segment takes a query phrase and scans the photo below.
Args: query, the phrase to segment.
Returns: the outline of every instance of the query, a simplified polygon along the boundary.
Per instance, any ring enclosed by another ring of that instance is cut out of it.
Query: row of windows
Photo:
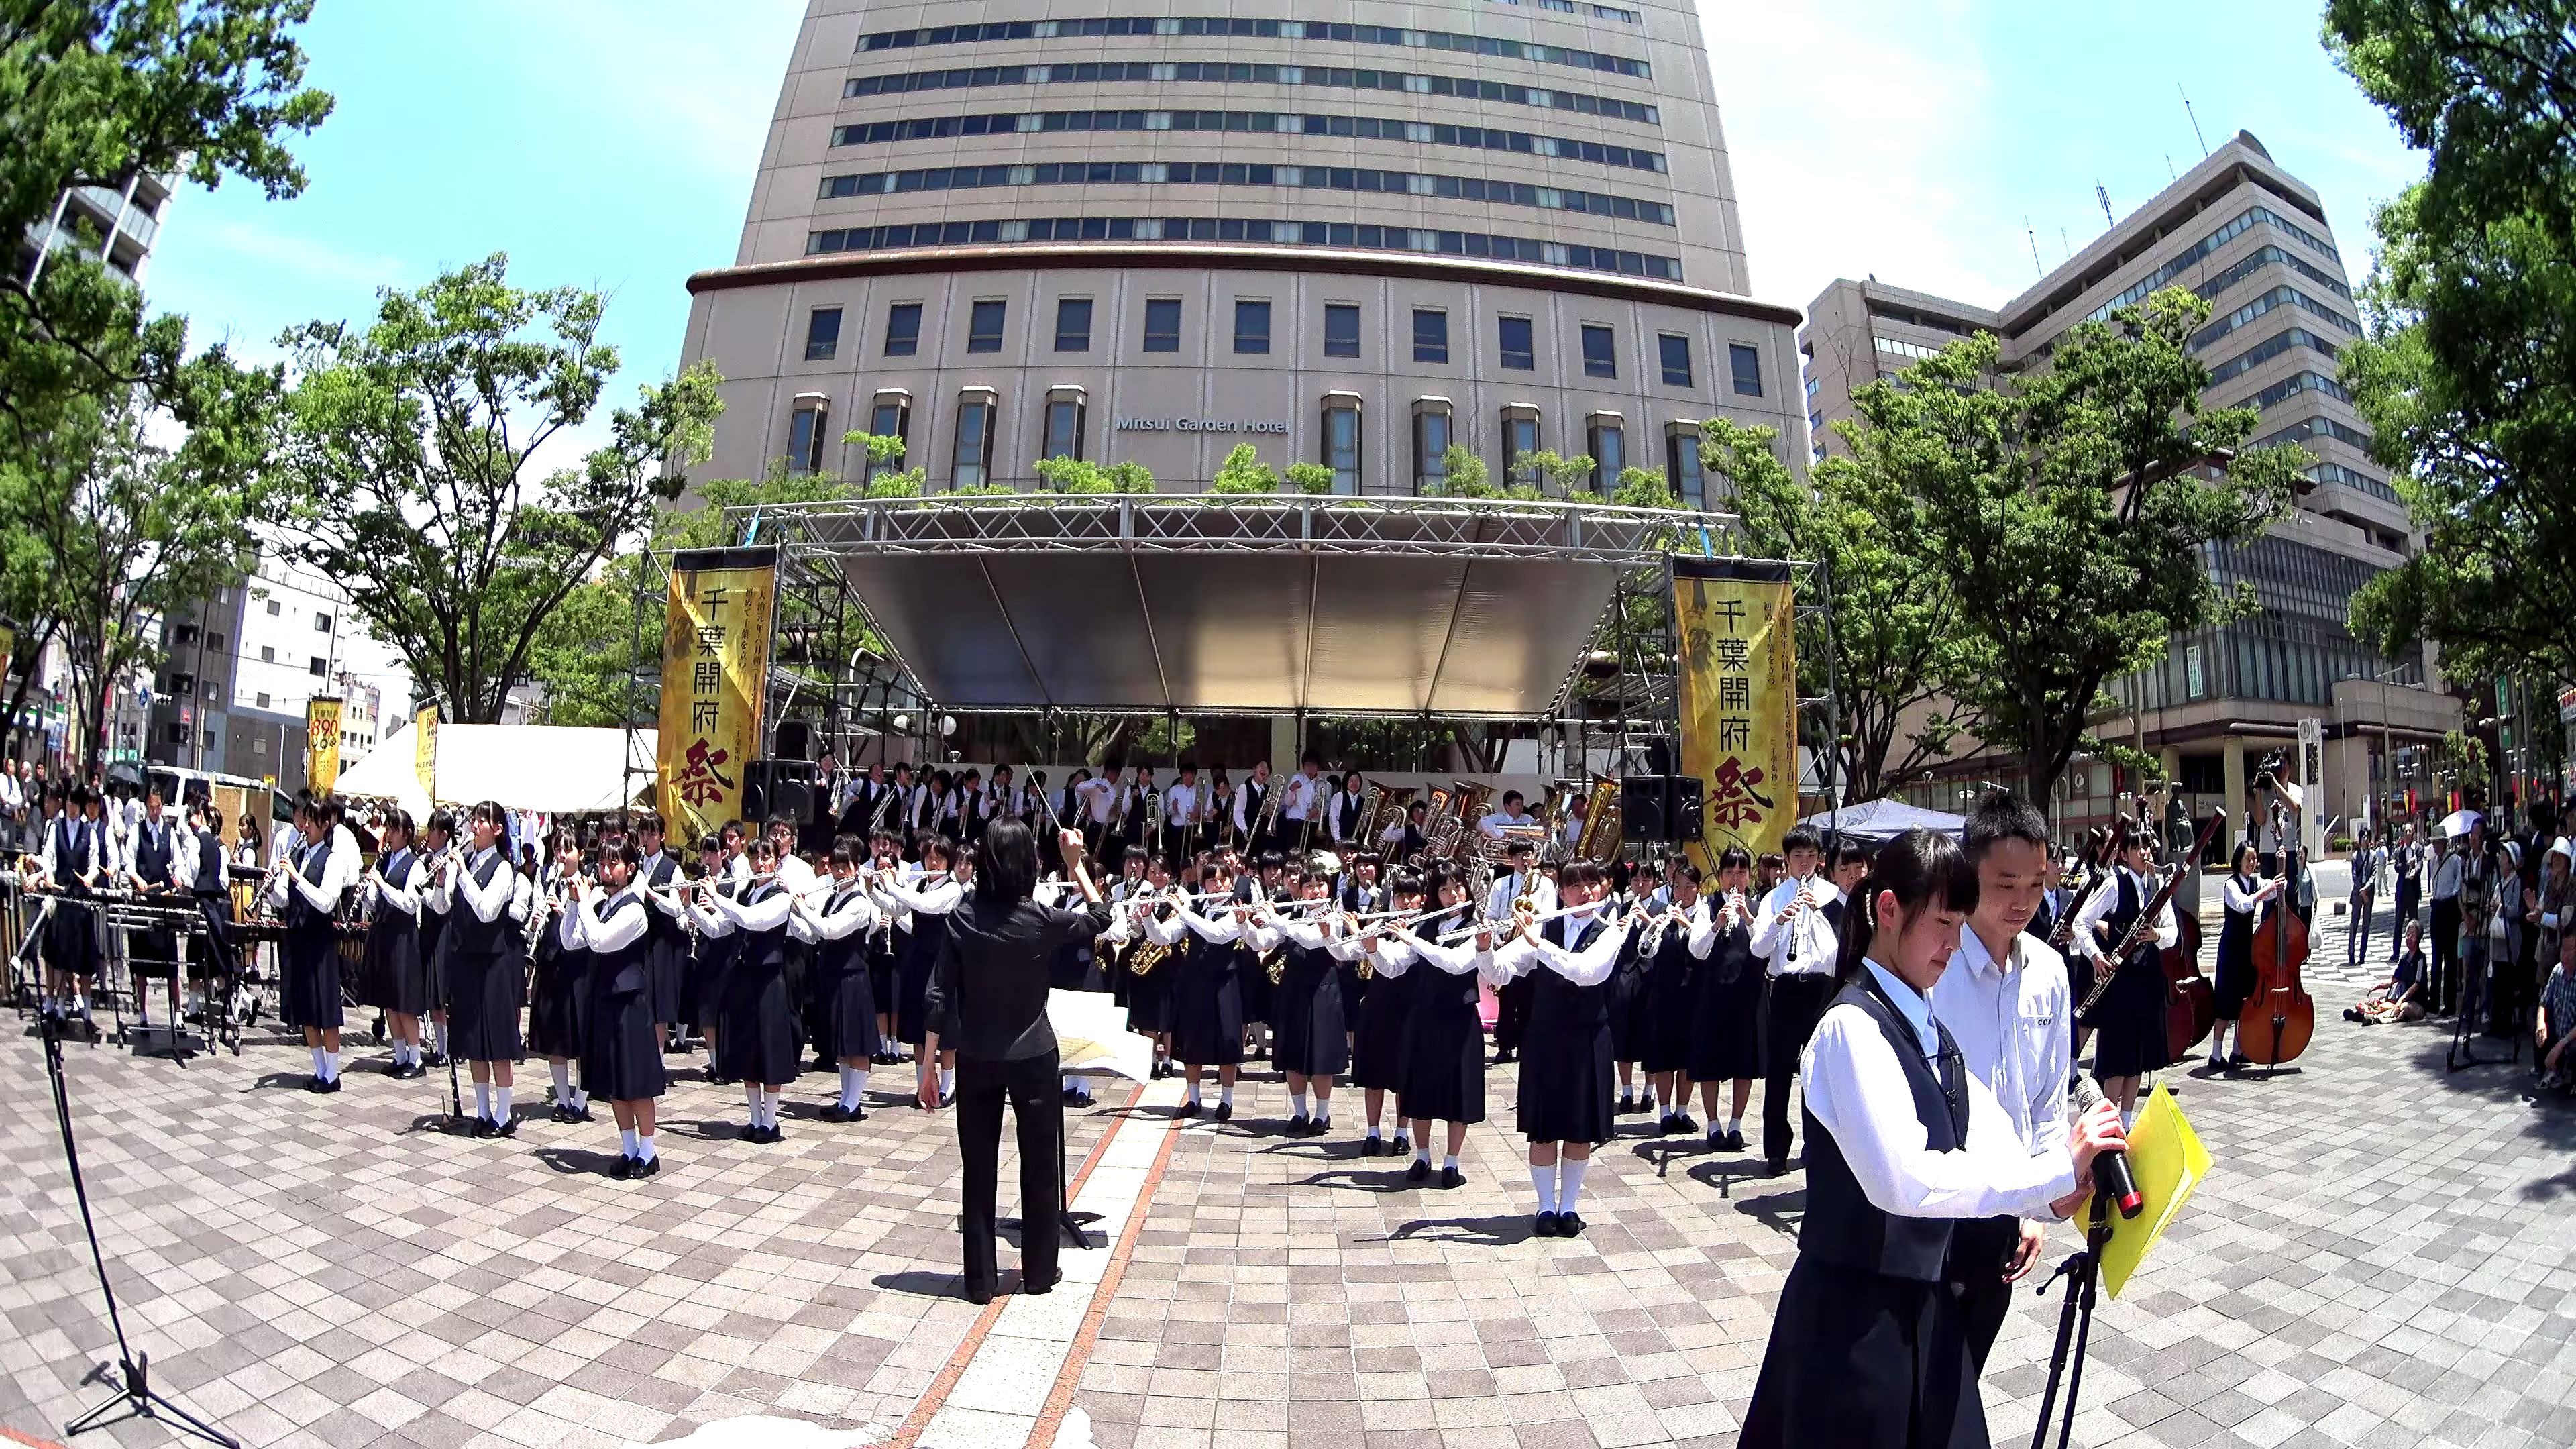
[[[1267,38],[1411,47],[1570,66],[1643,78],[1651,75],[1647,62],[1588,50],[1460,33],[1362,24],[1219,17],[1090,17],[1066,20],[993,22],[868,33],[860,38],[859,51],[1039,38],[1163,36]]]
[[[2317,392],[2349,403],[2352,395],[2335,380],[2313,371],[2303,371],[2263,389],[2246,403],[2258,409],[2267,409],[2301,392]]]
[[[998,397],[990,388],[971,388],[960,393],[945,482],[950,491],[991,483],[996,441],[1002,429]],[[1333,470],[1335,493],[1366,492],[1361,403],[1349,394],[1329,394],[1320,409],[1318,460]],[[1421,398],[1412,407],[1410,488],[1417,494],[1436,494],[1446,480],[1446,453],[1453,444],[1475,445],[1463,438],[1448,401]],[[1508,485],[1540,486],[1545,480],[1522,460],[1547,446],[1538,411],[1517,404],[1499,411],[1492,478]],[[1699,422],[1676,421],[1665,424],[1663,435],[1665,477],[1683,506],[1699,510],[1708,504]],[[1052,389],[1042,409],[1039,459],[1087,457],[1088,401],[1079,388]],[[1595,413],[1586,418],[1582,452],[1593,460],[1591,490],[1606,494],[1631,461],[1624,419],[1615,414]],[[828,401],[801,398],[791,412],[787,466],[796,473],[823,472],[832,436]],[[905,397],[882,394],[871,406],[867,432],[908,441],[912,407]],[[862,462],[863,474],[906,466],[900,454],[891,460]]]
[[[1538,8],[1567,14],[1584,15],[1594,18],[1611,19],[1630,24],[1642,24],[1641,12],[1633,10],[1594,3],[1583,3],[1579,0],[1491,0],[1491,2],[1514,5],[1528,4]]]
[[[1561,158],[1657,172],[1669,169],[1663,153],[1575,138],[1378,116],[1252,111],[1091,110],[1087,111],[1006,112],[913,118],[838,126],[832,134],[834,147],[953,137],[1112,131],[1156,131],[1308,135],[1393,140]]]
[[[1146,353],[1178,353],[1183,325],[1183,301],[1178,298],[1147,298],[1142,311],[1141,350]],[[1446,366],[1451,360],[1450,313],[1444,308],[1411,309],[1412,361]],[[1267,355],[1272,349],[1272,302],[1268,299],[1235,299],[1232,349],[1236,354]],[[1058,298],[1052,350],[1059,353],[1088,353],[1093,339],[1094,301],[1088,297]],[[1535,370],[1537,348],[1533,318],[1522,314],[1497,317],[1497,363],[1503,370]],[[1358,304],[1329,302],[1323,306],[1323,354],[1328,357],[1360,358],[1362,327]],[[1620,353],[1615,326],[1580,322],[1579,347],[1584,376],[1616,380]],[[981,298],[969,306],[966,351],[971,354],[1003,351],[1008,302]],[[881,355],[891,357],[918,355],[924,304],[898,301],[888,308]],[[1658,333],[1656,357],[1663,385],[1686,389],[1696,386],[1692,346],[1686,334]],[[811,310],[804,356],[810,362],[836,357],[845,309],[834,305]],[[1763,396],[1760,352],[1752,344],[1729,344],[1729,381],[1736,396]]]
[[[819,231],[809,234],[807,255],[914,247],[1023,242],[1126,241],[1187,241],[1322,246],[1346,249],[1405,251],[1497,259],[1681,282],[1682,270],[1678,258],[1626,250],[1481,233],[1345,223],[1271,221],[1267,219],[1088,217],[903,224]]]
[[[2235,378],[2295,348],[2308,348],[2331,360],[2339,354],[2336,345],[2303,328],[2294,326],[2211,370],[2209,377],[2212,385]]]
[[[1668,226],[1675,225],[1673,209],[1664,203],[1634,197],[1474,177],[1346,167],[1297,166],[1236,162],[1088,162],[1074,162],[923,168],[824,177],[821,188],[822,199],[928,191],[1052,185],[1175,185],[1285,187],[1435,197],[1567,211]]]
[[[845,80],[844,95],[849,98],[936,90],[1057,83],[1166,85],[1181,82],[1296,85],[1428,94],[1576,112],[1647,125],[1660,125],[1658,108],[1617,98],[1467,78],[1366,69],[1217,62],[1090,62],[1074,64],[970,67],[861,77]]]
[[[2283,285],[2262,293],[2226,316],[2204,327],[2190,339],[2189,350],[2198,351],[2278,307],[2297,306],[2355,336],[2361,335],[2361,328],[2354,319],[2292,287]]]
[[[2203,564],[2222,589],[2250,581],[2266,614],[2293,614],[2340,623],[2348,617],[2350,596],[2381,571],[2376,566],[2289,539],[2265,533],[2239,549],[2212,544],[2203,546]]]
[[[1874,346],[1877,351],[1909,358],[1922,359],[1938,356],[1939,349],[1919,344],[1873,335]]]
[[[2396,491],[2388,482],[2338,463],[2322,462],[2309,468],[2305,475],[2318,482],[2337,484],[2363,492],[2392,504],[2403,503]]]
[[[2277,264],[2285,266],[2349,302],[2353,294],[2343,281],[2276,245],[2266,244],[2194,290],[2203,300],[2213,300],[2266,266]]]
[[[2368,454],[2375,441],[2370,434],[2329,417],[2318,417],[2301,421],[2281,430],[2257,439],[2247,446],[2255,448],[2304,443],[2316,437],[2328,437],[2344,442]]]
[[[2111,312],[2138,301],[2169,284],[2233,239],[2259,224],[2266,224],[2303,242],[2339,265],[2339,255],[2331,244],[2266,207],[2258,205],[2249,208],[2162,265],[2155,273],[2123,290],[2090,313],[2084,321],[2105,320]]]
[[[2331,704],[2333,684],[2342,679],[2370,679],[2391,668],[2391,662],[2351,636],[2340,622],[2279,617],[2267,613],[2214,629],[2200,631],[2177,638],[2164,659],[2143,674],[2144,708],[2157,709],[2199,699],[2255,699],[2323,707]],[[2119,684],[2115,691],[2126,705],[2140,692],[2137,677]]]

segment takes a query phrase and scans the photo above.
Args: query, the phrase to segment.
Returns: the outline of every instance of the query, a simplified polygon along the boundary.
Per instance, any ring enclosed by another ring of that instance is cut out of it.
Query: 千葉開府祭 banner
[[[683,551],[672,556],[658,733],[659,806],[675,839],[691,840],[743,815],[744,767],[760,753],[764,688],[770,659],[777,553],[768,547]]]
[[[1701,841],[1691,855],[1707,871],[1728,846],[1739,844],[1755,857],[1778,849],[1797,814],[1796,674],[1793,587],[1789,565],[1774,562],[1700,558],[1674,559],[1676,633],[1679,641],[1680,770],[1703,781],[1705,815]]]
[[[421,707],[415,714],[415,773],[424,797],[430,799],[434,807],[437,800],[436,779],[437,739],[439,720],[437,706],[433,703]]]
[[[307,787],[317,798],[333,792],[340,769],[342,701],[336,698],[315,697],[308,700],[307,715],[308,746],[307,763]]]

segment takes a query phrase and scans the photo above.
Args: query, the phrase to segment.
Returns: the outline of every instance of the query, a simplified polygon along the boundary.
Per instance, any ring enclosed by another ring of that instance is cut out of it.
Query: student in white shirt
[[[2010,791],[1994,791],[1981,802],[1963,829],[1965,854],[1978,873],[1978,897],[1956,951],[1929,996],[1932,1013],[1957,1041],[1967,1074],[1988,1086],[2029,1155],[2044,1156],[2064,1144],[2067,1075],[2072,1061],[2070,980],[2061,956],[2028,931],[2044,893],[2051,846],[2045,819]],[[2002,1215],[1959,1222],[1953,1230],[1948,1279],[1957,1293],[1974,1361],[1981,1370],[2011,1306],[2011,1287],[2036,1265],[2047,1241],[2044,1223],[2039,1217]]]
[[[2084,1024],[2095,1028],[2094,1069],[2105,1096],[2118,1104],[2126,1121],[2145,1074],[2170,1063],[2165,1021],[2166,980],[2152,956],[2178,939],[2178,929],[2170,900],[2158,911],[2144,940],[2119,962],[2106,954],[2117,947],[2160,888],[2152,860],[2153,837],[2145,830],[2130,830],[2119,847],[2119,863],[2078,911],[2072,946],[2090,955],[2100,998]],[[2116,971],[2107,989],[2098,983]]]
[[[1823,908],[1842,900],[1841,892],[1819,873],[1823,841],[1816,831],[1803,825],[1791,829],[1783,843],[1788,874],[1754,908],[1750,937],[1751,952],[1765,971],[1763,1153],[1773,1176],[1786,1171],[1792,1144],[1790,1081],[1805,1043],[1834,994],[1838,951],[1836,930]]]
[[[1328,787],[1321,777],[1320,757],[1310,753],[1302,757],[1299,771],[1281,787],[1287,792],[1282,798],[1280,831],[1290,849],[1303,845],[1310,820],[1318,820]]]
[[[1504,792],[1499,809],[1480,818],[1476,825],[1479,833],[1489,839],[1502,839],[1505,827],[1532,825],[1538,823],[1527,811],[1524,794],[1516,789]]]
[[[1183,760],[1178,767],[1178,779],[1165,791],[1164,822],[1164,840],[1149,843],[1152,849],[1176,855],[1186,855],[1194,843],[1203,793],[1197,778],[1197,767],[1194,761]]]
[[[2034,1155],[1983,1077],[1966,1069],[1960,1049],[1927,1000],[1959,946],[1962,921],[1981,899],[1978,875],[1956,843],[1917,829],[1881,848],[1845,926],[1843,987],[1818,1024],[1799,1067],[1813,1127],[1798,1256],[1786,1281],[1740,1440],[1743,1449],[1984,1444],[1989,1441],[1960,1303],[1944,1278],[1959,1222],[1982,1217],[2058,1215],[2079,1204],[2094,1155],[2123,1141],[2117,1118],[2106,1105],[2088,1113],[2044,1151]]]

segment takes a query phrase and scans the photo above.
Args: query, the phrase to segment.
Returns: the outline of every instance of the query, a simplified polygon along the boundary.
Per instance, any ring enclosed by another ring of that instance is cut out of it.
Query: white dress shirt
[[[1257,813],[1266,807],[1269,794],[1280,787],[1280,782],[1274,777],[1268,781],[1247,781],[1245,786],[1235,790],[1232,811],[1232,819],[1237,832],[1248,839],[1258,822]],[[1262,799],[1259,805],[1254,804],[1253,793],[1256,789],[1260,792]]]
[[[2128,880],[2142,907],[2151,900],[2155,892],[2142,877],[2122,865],[2104,880],[2078,911],[2073,942],[2092,956],[2103,956],[2117,943],[2104,941],[2095,932],[2095,927],[2112,913],[2118,903],[2122,876]],[[2169,899],[2153,921],[2151,928],[2153,943],[2160,948],[2173,946],[2180,939],[2172,904]]]
[[[1304,822],[1321,801],[1323,790],[1323,783],[1320,776],[1309,776],[1301,771],[1289,778],[1284,788],[1289,792],[1283,797],[1281,814],[1284,819]]]
[[[1200,786],[1176,783],[1167,788],[1165,795],[1165,821],[1167,826],[1194,825],[1200,797]]]
[[[2434,874],[2430,895],[2433,900],[2456,899],[2461,894],[2464,852],[2458,849],[2450,849],[2442,855]]]
[[[1783,880],[1765,895],[1754,912],[1750,930],[1750,949],[1755,958],[1765,960],[1767,976],[1833,974],[1838,964],[1838,937],[1832,922],[1823,915],[1823,907],[1843,898],[1838,888],[1820,872],[1801,881],[1794,877]],[[1803,894],[1811,903],[1785,925],[1776,918]]]
[[[423,873],[419,854],[415,849],[396,875],[384,875],[379,868],[375,884],[371,887],[375,897],[374,911],[381,917],[389,913],[399,913],[417,920],[422,906],[424,893],[420,885]]]
[[[579,909],[564,913],[562,943],[568,948],[607,952],[622,950],[643,936],[649,928],[649,910],[623,911],[617,909],[626,898],[636,892],[632,881],[613,893],[597,893]]]
[[[1968,1129],[1963,1150],[1932,1152],[1895,1048],[1873,1018],[1857,1006],[1838,1005],[1826,1010],[1802,1055],[1799,1072],[1806,1108],[1830,1135],[1868,1200],[1883,1212],[1905,1217],[1967,1219],[2003,1215],[2043,1217],[2049,1204],[2072,1190],[2075,1180],[2072,1156],[2061,1136],[2050,1152],[2032,1155],[2018,1136],[1986,1080],[1973,1070],[1963,1074],[1970,1104]],[[1921,995],[1873,961],[1863,961],[1919,1040],[1937,1041],[1930,1010]]]
[[[1530,871],[1513,873],[1496,879],[1485,904],[1486,919],[1503,920],[1511,916],[1513,901],[1525,890],[1533,896],[1535,914],[1544,914],[1557,908],[1558,898],[1554,882],[1541,873]]]
[[[353,843],[345,849],[334,834],[326,857],[321,881],[315,882],[305,878],[303,861],[281,877],[275,889],[277,899],[284,905],[290,890],[302,896],[310,907],[325,914],[335,912],[348,891],[360,878],[360,856]]]
[[[1534,825],[1541,823],[1525,812],[1517,815],[1498,810],[1482,817],[1477,823],[1478,832],[1486,838],[1502,839],[1505,827]]]
[[[1930,995],[1931,1014],[1949,1029],[1970,1075],[1986,1084],[2031,1156],[2064,1146],[2067,1075],[2072,1061],[2070,983],[2062,957],[2045,943],[2025,933],[2015,936],[2004,963],[1995,960],[1982,938],[1969,928]]]
[[[1551,928],[1563,922],[1569,935],[1593,919],[1590,913],[1569,915],[1542,926],[1535,940],[1522,935],[1495,948],[1496,968],[1511,977],[1524,976],[1541,967],[1553,970],[1577,987],[1590,987],[1607,980],[1615,969],[1628,932],[1625,922],[1609,921],[1590,945],[1579,951],[1570,950],[1551,939]],[[1594,911],[1606,909],[1606,903],[1595,903]]]

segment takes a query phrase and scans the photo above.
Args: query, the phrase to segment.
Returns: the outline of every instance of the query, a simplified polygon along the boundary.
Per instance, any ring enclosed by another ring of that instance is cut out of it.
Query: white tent
[[[444,724],[438,729],[435,800],[468,805],[491,799],[509,808],[553,815],[613,811],[628,805],[628,751],[631,738],[635,792],[648,793],[657,756],[657,731],[598,727]],[[415,726],[405,725],[340,776],[335,789],[342,796],[394,799],[417,820],[429,815],[432,793],[423,790],[415,772]]]
[[[1923,828],[1958,838],[1965,825],[1964,817],[1912,806],[1896,800],[1884,798],[1844,807],[1837,812],[1826,811],[1810,814],[1798,823],[1822,834],[1838,830],[1841,834],[1869,841],[1888,841],[1910,829]]]

